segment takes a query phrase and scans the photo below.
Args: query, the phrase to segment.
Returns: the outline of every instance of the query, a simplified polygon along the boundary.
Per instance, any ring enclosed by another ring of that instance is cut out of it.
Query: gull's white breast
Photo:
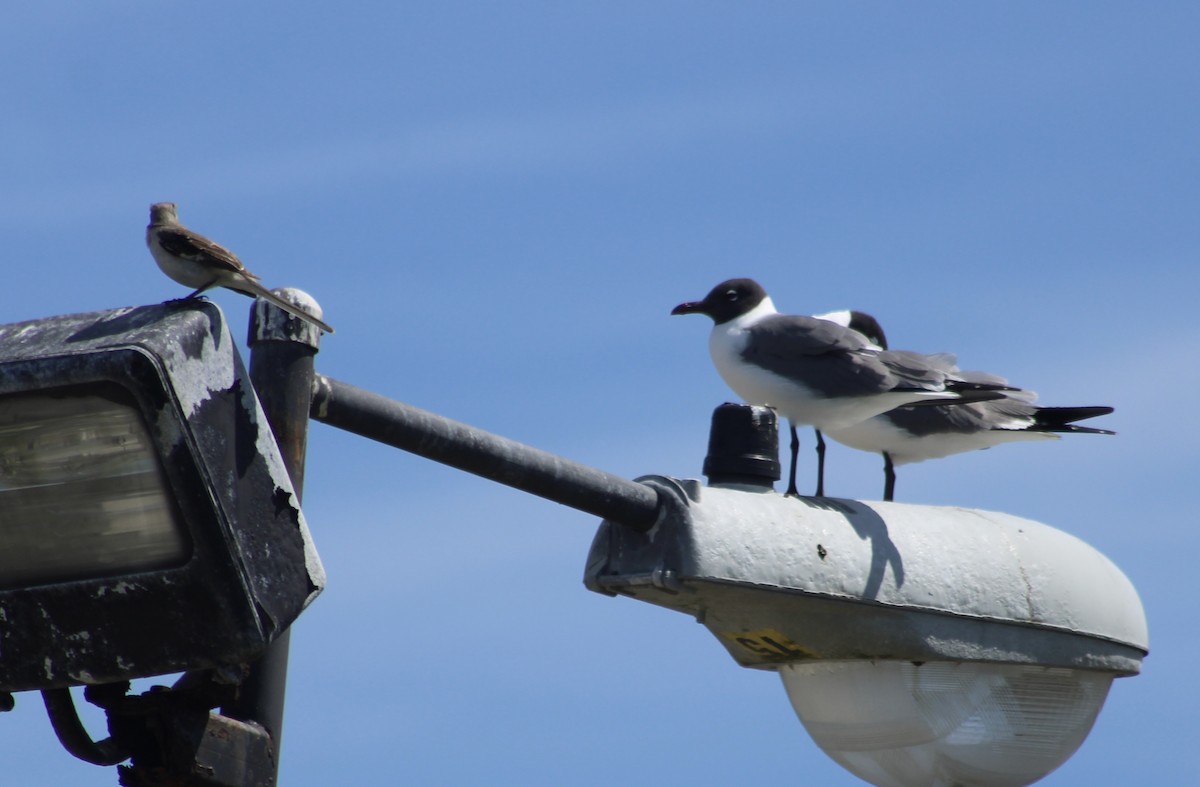
[[[757,320],[775,313],[772,305],[765,308],[761,306],[735,319],[713,327],[709,340],[710,355],[719,374],[730,388],[747,403],[770,406],[795,424],[809,424],[823,430],[850,426],[901,405],[923,400],[955,398],[952,394],[929,391],[887,392],[858,396],[826,397],[799,381],[782,376],[744,360],[742,353],[750,339],[750,329]]]

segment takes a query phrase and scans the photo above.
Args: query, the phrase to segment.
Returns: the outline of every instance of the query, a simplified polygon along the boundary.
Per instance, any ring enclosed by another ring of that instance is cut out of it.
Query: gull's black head
[[[719,325],[747,313],[759,305],[767,296],[763,288],[754,280],[746,278],[739,278],[725,281],[715,287],[700,301],[681,303],[672,310],[671,315],[692,314],[704,314],[713,319],[714,323]]]
[[[855,331],[865,337],[871,342],[884,350],[888,349],[886,336],[879,322],[870,314],[854,310],[841,310],[815,316],[819,319],[825,320]]]
[[[851,310],[849,314],[849,321],[846,326],[858,332],[883,349],[888,349],[886,336],[879,322],[871,315],[864,312]]]

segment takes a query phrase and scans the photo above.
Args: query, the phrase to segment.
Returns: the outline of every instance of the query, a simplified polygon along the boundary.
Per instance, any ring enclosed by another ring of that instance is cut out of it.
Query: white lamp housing
[[[876,785],[1025,785],[1037,780],[1066,760],[1087,736],[1114,677],[1138,674],[1148,641],[1144,611],[1130,581],[1105,557],[1075,537],[1030,520],[982,510],[835,499],[785,497],[761,486],[717,485],[650,476],[639,480],[658,489],[665,504],[661,519],[646,533],[603,522],[589,554],[584,583],[596,592],[626,595],[696,616],[743,666],[779,671],[797,714],[820,747],[849,770]]]

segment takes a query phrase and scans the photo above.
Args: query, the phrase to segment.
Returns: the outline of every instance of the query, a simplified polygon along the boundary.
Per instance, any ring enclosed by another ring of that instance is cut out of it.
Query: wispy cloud
[[[620,160],[628,163],[641,157],[671,155],[671,150],[724,137],[752,138],[796,121],[778,89],[663,98],[647,96],[635,101],[574,106],[522,115],[459,117],[382,128],[371,133],[324,139],[279,148],[247,150],[163,169],[144,162],[112,140],[97,145],[130,154],[122,174],[101,171],[90,178],[39,184],[10,182],[0,196],[6,208],[0,222],[20,227],[66,211],[77,217],[110,215],[130,199],[141,201],[169,186],[172,193],[270,195],[371,181],[441,177],[582,172]]]

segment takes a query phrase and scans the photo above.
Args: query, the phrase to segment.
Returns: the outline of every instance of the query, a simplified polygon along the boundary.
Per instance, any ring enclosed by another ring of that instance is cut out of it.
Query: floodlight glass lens
[[[1055,769],[1076,751],[1088,734],[1106,698],[1114,676],[1110,673],[1028,665],[983,663],[927,663],[850,661],[797,663],[783,666],[779,672],[797,715],[817,744],[839,764],[877,787],[986,785],[1008,787],[1031,784]]]
[[[0,588],[130,573],[181,564],[190,554],[189,542],[180,523],[156,449],[137,408],[126,393],[108,385],[101,389],[75,388],[0,396]]]

